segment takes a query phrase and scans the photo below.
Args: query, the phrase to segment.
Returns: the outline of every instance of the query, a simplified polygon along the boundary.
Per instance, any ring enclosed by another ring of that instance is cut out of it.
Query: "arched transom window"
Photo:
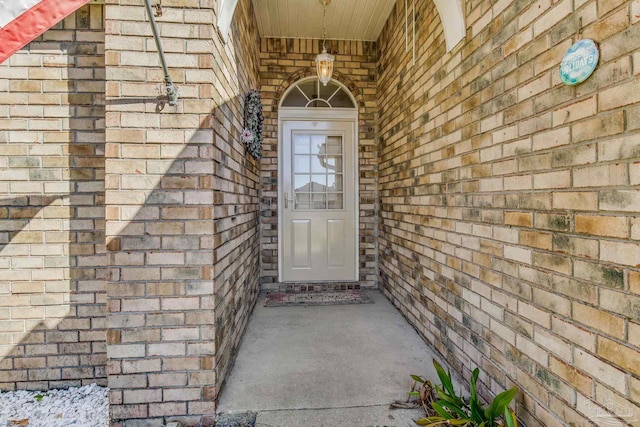
[[[315,108],[356,108],[353,100],[347,90],[335,81],[331,81],[325,86],[320,83],[319,79],[315,77],[299,81],[292,87],[287,90],[281,104],[282,107]]]

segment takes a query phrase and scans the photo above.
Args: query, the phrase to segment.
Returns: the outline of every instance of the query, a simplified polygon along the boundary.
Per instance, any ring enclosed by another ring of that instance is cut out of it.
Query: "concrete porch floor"
[[[369,304],[299,307],[263,307],[264,295],[260,297],[250,320],[233,368],[222,390],[218,406],[218,413],[258,412],[256,425],[264,427],[311,426],[408,426],[415,425],[412,420],[423,415],[421,410],[389,410],[389,404],[396,400],[405,399],[411,383],[410,374],[418,374],[435,382],[437,377],[432,365],[433,352],[404,318],[379,291],[366,291],[376,303]]]

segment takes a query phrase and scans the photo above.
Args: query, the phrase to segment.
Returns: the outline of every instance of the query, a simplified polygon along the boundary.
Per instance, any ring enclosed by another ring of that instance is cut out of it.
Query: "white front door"
[[[280,196],[281,222],[282,282],[351,281],[357,280],[356,212],[357,213],[355,149],[355,121],[282,121],[282,182]]]

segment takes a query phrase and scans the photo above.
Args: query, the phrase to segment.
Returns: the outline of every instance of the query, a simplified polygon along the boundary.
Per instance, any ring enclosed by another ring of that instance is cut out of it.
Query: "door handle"
[[[295,196],[290,198],[288,193],[286,191],[284,194],[284,199],[285,209],[288,209],[289,205],[289,202],[294,202],[295,200]]]

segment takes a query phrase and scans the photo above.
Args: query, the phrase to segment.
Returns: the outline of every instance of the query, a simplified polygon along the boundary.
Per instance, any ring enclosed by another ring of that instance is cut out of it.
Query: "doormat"
[[[365,293],[363,293],[359,290],[349,290],[345,291],[331,291],[293,292],[272,292],[266,294],[264,305],[266,307],[297,306],[312,306],[335,305],[358,304],[371,304],[375,302]]]

